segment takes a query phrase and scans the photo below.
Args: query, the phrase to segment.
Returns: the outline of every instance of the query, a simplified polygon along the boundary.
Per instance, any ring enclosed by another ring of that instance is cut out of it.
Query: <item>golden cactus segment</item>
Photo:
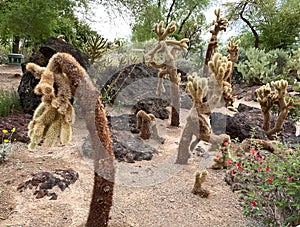
[[[208,88],[208,82],[206,78],[201,78],[197,76],[191,77],[193,76],[189,76],[188,79],[187,87],[186,88],[187,90],[191,95],[194,101],[194,103],[198,101],[201,102],[202,102],[203,98],[206,96]]]
[[[228,45],[227,46],[227,51],[229,54],[228,58],[230,58],[228,59],[234,63],[238,60],[239,46],[239,45],[241,41],[239,39],[235,40],[234,38],[230,38],[229,41]]]
[[[225,99],[226,106],[233,102],[233,98],[231,93],[232,91],[232,87],[230,83],[226,81],[228,81],[232,74],[233,62],[229,61],[228,58],[219,53],[215,53],[211,61],[208,62],[209,69],[211,73],[211,77],[215,79],[219,85],[223,93],[224,101]]]
[[[283,80],[275,81],[276,82],[272,81],[271,84],[275,89],[276,91],[278,96],[281,97],[285,96],[287,92],[288,81],[287,83],[287,81],[282,79]]]
[[[71,141],[72,133],[72,124],[74,121],[74,110],[70,100],[73,96],[71,86],[73,86],[71,81],[67,75],[63,73],[63,70],[59,68],[64,58],[69,56],[60,53],[53,56],[50,60],[46,68],[38,66],[33,63],[28,64],[27,69],[35,75],[36,77],[41,79],[35,89],[35,93],[43,95],[41,101],[42,101],[35,111],[32,120],[28,126],[29,131],[28,134],[31,140],[28,148],[33,149],[43,140],[43,144],[48,147],[54,146],[59,136],[61,144],[66,144]],[[53,92],[56,88],[56,94]]]
[[[273,91],[269,83],[260,87],[257,91],[256,89],[257,99],[260,104],[262,113],[264,118],[262,127],[266,132],[269,139],[272,139],[274,134],[281,131],[285,120],[288,114],[289,109],[293,106],[293,102],[291,98],[287,104],[285,97],[287,93],[287,89],[288,83],[286,80],[280,80],[278,81],[272,81],[271,84],[274,89]],[[273,105],[277,105],[280,112],[276,121],[273,128],[270,129],[271,123],[271,109]]]

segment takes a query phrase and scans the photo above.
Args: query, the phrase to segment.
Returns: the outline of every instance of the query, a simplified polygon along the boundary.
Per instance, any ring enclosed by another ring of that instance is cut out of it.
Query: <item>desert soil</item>
[[[157,147],[158,152],[151,161],[137,161],[133,163],[115,162],[116,176],[112,209],[110,214],[111,218],[109,226],[194,226],[213,227],[224,226],[241,227],[254,225],[253,221],[242,216],[242,209],[238,194],[234,194],[224,180],[225,173],[221,170],[217,171],[209,169],[209,175],[207,180],[202,186],[210,192],[209,198],[202,198],[191,193],[194,182],[194,175],[196,171],[201,171],[210,166],[212,160],[199,157],[195,153],[189,161],[188,165],[180,165],[174,164],[181,132],[184,126],[187,111],[182,109],[180,128],[168,127],[169,122],[165,120],[160,123],[164,125],[163,135],[166,139],[164,144],[156,144],[151,140],[147,142]],[[52,148],[38,147],[33,151],[27,150],[27,144],[18,142],[13,144],[14,151],[4,163],[0,163],[0,226],[29,226],[33,227],[50,226],[56,227],[73,226],[83,226],[87,218],[93,183],[93,167],[91,161],[82,156],[81,145],[88,134],[82,119],[78,115],[74,127],[74,137],[72,143],[66,147],[58,145]],[[68,169],[73,168],[79,175],[79,179],[62,192],[56,187],[50,191],[58,193],[57,200],[49,200],[48,196],[38,199],[34,197],[34,188],[19,192],[17,188],[19,184],[32,178],[32,174],[45,171],[52,172],[58,169]],[[16,66],[0,65],[0,87],[6,89],[17,88],[21,77],[14,74],[21,74],[21,68]],[[207,148],[209,144],[201,143],[202,148]]]

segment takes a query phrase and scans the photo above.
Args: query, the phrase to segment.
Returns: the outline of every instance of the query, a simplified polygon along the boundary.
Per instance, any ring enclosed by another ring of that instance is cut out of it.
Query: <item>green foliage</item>
[[[295,76],[299,81],[300,77],[300,48],[297,49],[293,50],[292,51],[290,57],[290,58],[285,69],[285,73],[288,74],[292,73],[296,74]]]
[[[293,87],[294,89],[294,91],[299,92],[300,92],[300,82],[296,82]]]
[[[155,34],[150,32],[154,24],[160,21],[165,21],[167,25],[172,21],[176,21],[180,22],[176,24],[177,28],[176,32],[172,35],[174,39],[178,40],[184,38],[188,38],[190,41],[189,50],[196,51],[202,50],[204,43],[202,42],[201,33],[204,27],[205,22],[205,18],[202,11],[208,4],[207,0],[198,1],[200,0],[185,0],[172,1],[172,2],[164,0],[157,3],[157,1],[146,1],[135,7],[140,10],[135,10],[133,9],[135,20],[133,24],[133,32],[132,41],[145,41],[154,37],[155,37]],[[134,3],[129,1],[131,3],[127,3],[131,6],[135,5]],[[133,8],[129,7],[131,9]]]
[[[162,17],[161,10],[157,7],[159,6],[151,5],[150,6],[146,6],[146,8],[142,11],[140,15],[137,16],[136,21],[137,21],[134,25],[132,29],[132,41],[137,42],[142,42],[155,38],[155,33],[151,32],[153,25],[153,21],[158,21],[163,20],[163,15]]]
[[[61,34],[65,35],[67,41],[72,43],[80,48],[82,43],[87,41],[87,37],[91,34],[94,33],[87,24],[79,20],[75,13],[79,7],[87,7],[86,3],[90,0],[72,1],[74,0],[54,0],[50,1],[36,0],[15,0],[13,1],[2,1],[0,2],[2,12],[0,15],[0,37],[1,41],[7,44],[11,44],[12,37],[17,37],[23,41],[24,47],[30,47],[30,48],[38,46],[46,40],[50,35],[55,37]]]
[[[237,0],[239,1],[230,2],[226,3],[228,15],[226,16],[232,21],[243,21],[245,32],[243,32],[247,41],[247,46],[242,46],[247,48],[251,41],[254,48],[254,39],[257,38],[258,44],[257,48],[269,50],[278,48],[288,50],[299,40],[300,28],[300,22],[299,18],[300,14],[300,5],[298,0],[281,0],[277,1],[275,0],[253,1]],[[249,33],[252,33],[253,41],[249,37]],[[245,41],[241,38],[242,43]]]
[[[0,146],[0,163],[5,161],[6,160],[8,155],[13,151],[12,140],[13,133],[17,130],[14,128],[10,130],[4,129],[2,129],[2,138]],[[1,191],[0,189],[0,193],[1,195]]]
[[[300,22],[299,18],[300,14],[300,5],[298,0],[290,0],[286,1],[280,0],[282,1],[275,1],[274,3],[268,4],[263,3],[265,10],[264,20],[260,23],[258,23],[257,28],[260,32],[260,40],[261,44],[260,48],[264,48],[268,50],[278,48],[287,49],[299,39],[300,35]]]
[[[299,148],[294,150],[293,153],[281,144],[278,144],[276,149],[281,153],[275,154],[264,151],[253,142],[250,150],[250,154],[241,160],[236,161],[233,169],[231,169],[231,173],[234,177],[234,181],[243,185],[241,191],[243,200],[244,214],[262,222],[268,226],[292,226],[296,224],[300,217],[300,165],[299,158],[300,152]]]
[[[54,36],[61,35],[59,34],[64,34],[65,36],[66,41],[72,44],[80,49],[83,49],[89,38],[98,35],[97,32],[92,30],[88,24],[83,21],[79,20],[76,16],[72,15],[69,15],[71,16],[61,18],[61,20],[57,22],[57,27],[54,32]]]
[[[7,63],[8,60],[7,55],[9,52],[3,45],[0,45],[0,64]]]
[[[236,64],[238,72],[242,73],[243,78],[247,84],[252,85],[259,85],[268,83],[274,79],[276,68],[277,70],[277,66],[274,60],[274,59],[270,53],[266,53],[264,50],[260,50],[255,48],[250,48],[244,52],[246,52],[247,59],[243,62],[240,62]]]
[[[275,49],[270,51],[266,51],[254,48],[250,48],[240,52],[239,60],[236,65],[238,73],[241,73],[243,78],[248,85],[259,85],[269,83],[274,80],[278,80],[283,79],[287,80],[290,84],[294,84],[295,77],[290,76],[291,71],[292,72],[297,74],[300,65],[297,59],[297,51],[292,52],[295,54],[290,55],[285,51],[281,49]]]
[[[292,96],[290,97],[286,97],[287,100],[289,98],[293,100],[293,105],[289,110],[288,114],[288,118],[294,123],[298,122],[300,119],[300,98],[296,96]]]
[[[13,89],[12,89],[9,91],[1,89],[0,90],[0,116],[7,116],[13,112],[15,110],[21,110],[22,108],[20,104],[18,93]]]

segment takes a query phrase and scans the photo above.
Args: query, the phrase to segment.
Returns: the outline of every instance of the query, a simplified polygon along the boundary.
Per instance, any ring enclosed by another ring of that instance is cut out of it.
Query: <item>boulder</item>
[[[113,74],[107,75],[107,71],[100,73],[99,79],[97,79],[96,85],[101,91],[104,102],[108,102],[113,105],[118,105],[120,104],[124,107],[128,107],[136,113],[140,110],[144,110],[145,112],[154,114],[156,118],[166,119],[170,116],[166,108],[166,107],[170,105],[170,82],[168,79],[164,79],[164,86],[166,90],[159,98],[156,94],[158,79],[157,75],[159,71],[156,69],[143,63],[139,63],[128,66]],[[179,93],[183,94],[184,86]],[[185,73],[181,71],[181,75],[185,75]]]
[[[239,112],[235,113],[232,117],[219,112],[213,112],[210,117],[210,122],[212,129],[215,134],[220,134],[224,133],[228,134],[232,138],[237,138],[241,141],[252,136],[258,139],[268,139],[264,131],[261,127],[263,122],[263,117],[260,109],[253,107],[248,106],[244,104],[239,104],[238,109]],[[280,134],[284,137],[287,137],[295,134],[296,128],[291,122],[286,120],[283,126],[283,130]],[[274,116],[272,120],[272,126],[276,119]]]
[[[133,136],[130,132],[126,131],[117,131],[113,130],[112,132],[111,130],[111,136],[113,143],[113,151],[114,149],[115,158],[119,161],[123,161],[127,162],[132,163],[136,161],[147,160],[151,160],[153,156],[154,153],[158,153],[158,151],[154,148],[149,145],[146,144],[141,138]],[[87,138],[82,146],[82,150],[83,156],[84,156],[91,159],[93,158],[93,151],[92,151],[89,139]]]
[[[29,59],[29,61],[24,63],[22,66],[23,75],[18,88],[18,92],[20,99],[20,101],[25,113],[33,114],[34,111],[40,102],[40,97],[34,93],[34,87],[38,84],[39,80],[34,77],[30,72],[26,71],[26,63],[31,62],[44,67],[48,64],[49,60],[55,53],[59,52],[63,52],[71,54],[81,65],[83,67],[84,67],[87,71],[90,65],[87,55],[83,53],[77,48],[71,44],[66,42],[61,39],[50,37],[40,48],[38,52],[34,53]]]

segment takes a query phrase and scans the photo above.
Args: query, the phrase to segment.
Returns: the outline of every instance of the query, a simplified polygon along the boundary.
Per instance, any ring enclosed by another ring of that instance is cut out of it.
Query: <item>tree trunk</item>
[[[19,51],[20,37],[18,36],[14,36],[13,39],[12,53],[19,53]]]
[[[180,121],[180,101],[179,88],[177,74],[177,69],[173,69],[172,72],[172,76],[170,73],[170,79],[171,85],[170,83],[171,89],[170,88],[171,95],[171,104],[172,108],[171,115],[171,126],[179,127]]]
[[[247,1],[243,6],[242,11],[239,13],[241,18],[247,25],[250,29],[252,33],[253,34],[255,39],[254,46],[256,48],[258,48],[259,44],[259,38],[258,34],[252,25],[249,20],[246,19],[243,15],[245,9],[248,3]]]

